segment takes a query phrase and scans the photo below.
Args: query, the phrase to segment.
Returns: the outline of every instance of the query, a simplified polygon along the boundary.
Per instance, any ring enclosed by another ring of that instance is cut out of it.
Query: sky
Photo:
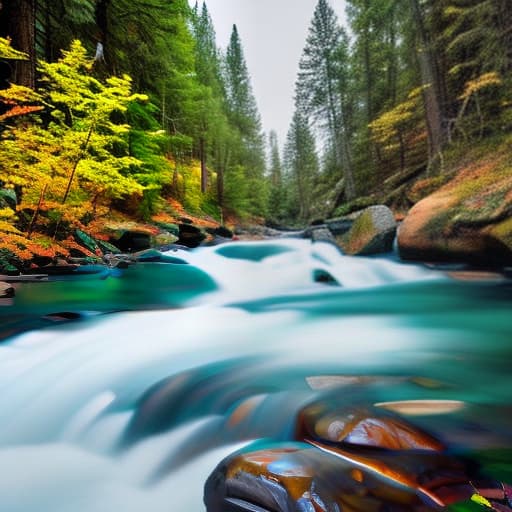
[[[218,46],[225,50],[228,45],[233,23],[237,25],[251,79],[252,86],[262,120],[263,128],[266,133],[273,129],[278,133],[279,144],[283,145],[293,113],[293,102],[294,86],[298,70],[298,65],[305,42],[310,23],[317,0],[205,0],[215,27]],[[344,23],[344,0],[329,0],[342,23]],[[195,0],[189,0],[191,5],[195,5]]]

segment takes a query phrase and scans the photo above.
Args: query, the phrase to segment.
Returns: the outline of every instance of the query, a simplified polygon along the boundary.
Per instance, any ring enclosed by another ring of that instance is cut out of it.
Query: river
[[[450,446],[451,451],[479,462],[484,473],[512,484],[512,345],[512,284],[510,280],[459,281],[424,266],[401,263],[394,258],[360,258],[343,256],[331,244],[285,239],[262,242],[241,242],[194,250],[169,252],[187,264],[138,264],[106,278],[19,285],[13,304],[0,306],[0,469],[0,511],[11,512],[203,511],[203,486],[209,474],[223,457],[254,440],[288,440],[298,409],[327,394],[341,406],[415,400],[459,405],[452,410],[426,410],[414,415],[414,421]]]

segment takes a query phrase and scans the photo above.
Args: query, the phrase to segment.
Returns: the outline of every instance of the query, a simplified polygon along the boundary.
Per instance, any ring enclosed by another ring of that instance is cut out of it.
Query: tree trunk
[[[5,37],[11,37],[13,49],[14,48],[27,54],[30,60],[25,61],[16,61],[14,65],[14,71],[11,81],[18,84],[35,89],[36,63],[35,38],[35,26],[36,0],[3,0],[0,4],[2,7],[0,11],[0,36]]]
[[[509,0],[497,0],[495,3],[496,15],[495,22],[498,28],[500,34],[501,44],[504,54],[503,65],[501,71],[505,74],[509,73],[512,69],[512,14]]]
[[[110,70],[109,50],[108,41],[109,28],[108,23],[108,11],[110,4],[110,0],[98,0],[96,5],[95,14],[95,19],[98,30],[97,39],[102,44],[104,53],[103,54],[103,58],[105,62],[107,69]]]
[[[230,153],[229,149],[225,149],[225,155],[222,155],[222,151],[223,150],[219,149],[217,161],[217,201],[221,210],[222,215],[223,214],[224,204],[224,187],[225,171],[229,165]]]
[[[373,76],[371,64],[370,38],[369,29],[369,22],[367,21],[365,25],[363,39],[364,68],[366,87],[366,118],[367,124],[370,124],[373,119]],[[364,8],[367,14],[370,8],[369,0],[366,0]]]
[[[345,194],[348,200],[355,198],[355,188],[353,168],[349,143],[346,131],[346,124],[342,102],[342,98],[337,99],[341,105],[339,108],[340,111],[338,115],[334,94],[333,79],[333,75],[330,62],[327,62],[327,79],[329,127],[331,133],[330,135],[333,142],[336,161],[342,166],[346,185]]]
[[[428,33],[425,24],[424,16],[418,0],[410,0],[412,9],[413,18],[416,26],[418,41],[417,56],[420,68],[422,83],[425,87],[423,94],[424,101],[429,142],[429,160],[431,161],[441,152],[445,139],[443,125],[441,90],[437,69],[437,65]]]
[[[205,143],[205,139],[201,135],[200,142],[200,156],[201,178],[201,192],[206,194],[207,186],[207,171],[206,164]]]

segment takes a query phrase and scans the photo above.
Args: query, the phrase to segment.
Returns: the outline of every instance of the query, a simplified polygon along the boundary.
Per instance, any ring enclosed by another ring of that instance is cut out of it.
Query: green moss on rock
[[[396,222],[390,209],[383,205],[372,206],[362,211],[359,216],[355,219],[351,228],[345,235],[337,238],[339,244],[346,254],[355,255],[367,255],[391,251],[396,230]]]

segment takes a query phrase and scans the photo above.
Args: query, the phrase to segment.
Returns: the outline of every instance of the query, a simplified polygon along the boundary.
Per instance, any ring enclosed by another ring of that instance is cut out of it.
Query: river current
[[[510,280],[459,281],[442,272],[388,258],[345,257],[331,244],[284,239],[260,242],[240,242],[190,251],[170,251],[177,263],[138,264],[103,278],[20,284],[12,304],[0,305],[0,512],[203,511],[203,484],[217,463],[232,451],[257,440],[283,441],[290,438],[298,409],[322,396],[337,400],[337,405],[403,403],[416,404],[410,419],[449,445],[453,452],[475,460],[487,475],[512,484],[512,284]]]

